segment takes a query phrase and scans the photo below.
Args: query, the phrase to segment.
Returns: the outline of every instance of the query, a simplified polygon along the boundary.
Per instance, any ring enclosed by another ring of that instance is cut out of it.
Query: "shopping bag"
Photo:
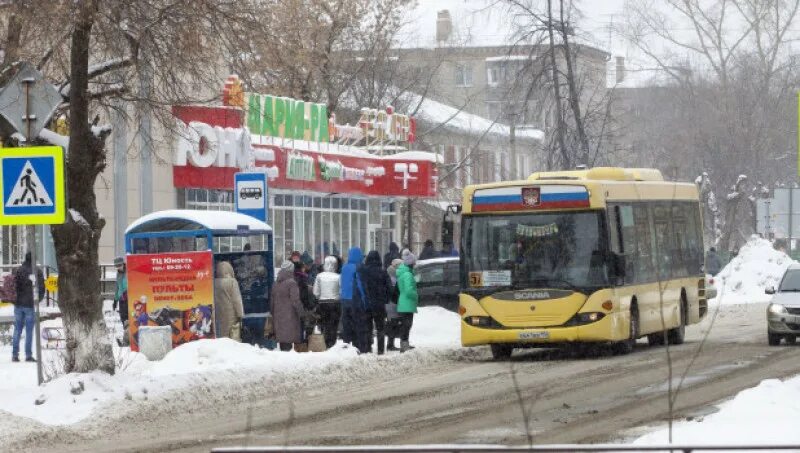
[[[230,330],[229,337],[235,341],[240,342],[241,342],[241,322],[236,322],[231,326]]]
[[[273,318],[270,314],[266,318],[264,328],[264,338],[271,338],[274,333],[274,325]]]
[[[397,311],[397,304],[395,303],[387,303],[386,306],[387,319],[392,320],[399,319],[399,315]]]
[[[314,352],[323,352],[327,350],[327,348],[324,337],[320,330],[318,326],[315,326],[313,333],[309,335],[308,342],[309,351]]]
[[[294,348],[295,352],[302,353],[304,353],[309,351],[309,347],[308,343],[294,343]]]

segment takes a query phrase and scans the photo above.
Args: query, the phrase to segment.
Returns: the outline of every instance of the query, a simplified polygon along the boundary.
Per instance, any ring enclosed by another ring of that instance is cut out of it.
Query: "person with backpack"
[[[35,362],[32,349],[33,329],[35,320],[34,299],[34,289],[30,277],[33,271],[31,252],[26,252],[24,263],[14,272],[16,296],[14,313],[15,317],[14,330],[12,342],[12,362],[19,362],[20,337],[24,325],[25,331],[25,348],[26,362]],[[45,293],[43,272],[37,266],[36,277],[38,296],[36,302],[41,302]]]

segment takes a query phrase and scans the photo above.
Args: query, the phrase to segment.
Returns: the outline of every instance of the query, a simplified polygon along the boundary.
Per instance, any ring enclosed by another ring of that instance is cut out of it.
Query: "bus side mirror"
[[[612,252],[610,255],[611,273],[612,278],[617,279],[624,278],[626,273],[626,262],[625,255],[617,253]]]

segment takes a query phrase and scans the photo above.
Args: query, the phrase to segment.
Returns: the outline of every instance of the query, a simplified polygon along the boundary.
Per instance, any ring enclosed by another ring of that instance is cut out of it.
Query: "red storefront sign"
[[[372,196],[431,197],[436,195],[437,171],[433,153],[408,152],[387,156],[375,156],[356,148],[349,148],[346,153],[334,144],[319,144],[322,151],[298,149],[272,145],[251,144],[248,130],[242,129],[244,111],[234,107],[175,106],[172,112],[180,121],[184,129],[180,135],[173,167],[173,184],[177,188],[233,189],[233,174],[242,169],[264,167],[268,173],[270,187],[294,190],[304,190],[327,193],[340,193]]]

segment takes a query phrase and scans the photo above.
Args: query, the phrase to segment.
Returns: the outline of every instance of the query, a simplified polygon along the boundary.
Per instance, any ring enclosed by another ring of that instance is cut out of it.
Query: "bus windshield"
[[[516,289],[545,288],[564,288],[578,291],[608,285],[609,279],[607,274],[605,257],[607,248],[605,237],[604,218],[602,211],[534,213],[464,217],[465,244],[463,256],[467,287],[474,289],[501,287]]]

